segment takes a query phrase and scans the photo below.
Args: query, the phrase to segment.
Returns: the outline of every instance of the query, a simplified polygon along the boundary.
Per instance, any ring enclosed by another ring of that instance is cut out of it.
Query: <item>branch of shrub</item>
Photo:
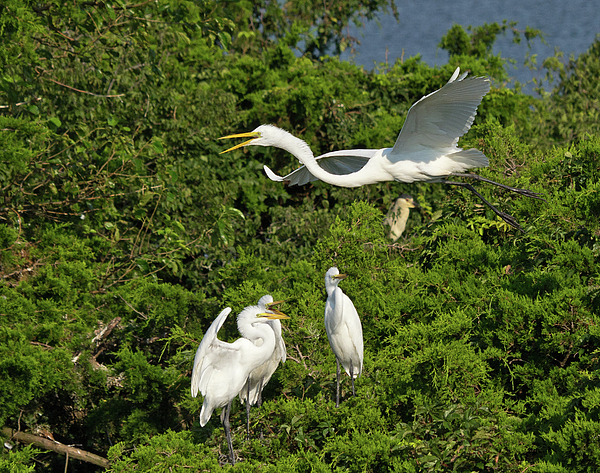
[[[44,77],[42,74],[42,78],[43,78],[52,82],[58,85],[80,93],[82,93],[101,98],[110,98],[121,97],[126,94],[118,94],[112,95],[98,94],[91,92],[83,90],[67,85],[49,77]],[[42,73],[48,72],[43,70],[42,70]]]
[[[8,427],[3,427],[1,433],[13,440],[28,444],[32,444],[36,446],[62,454],[68,455],[73,458],[100,466],[107,469],[110,465],[108,459],[80,449],[76,447],[69,446],[53,440],[35,435],[13,430]]]

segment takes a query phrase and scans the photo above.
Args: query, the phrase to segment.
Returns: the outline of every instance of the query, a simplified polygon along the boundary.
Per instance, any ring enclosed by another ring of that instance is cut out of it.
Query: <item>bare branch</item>
[[[38,97],[37,97],[29,101],[21,102],[13,104],[13,106],[20,106],[34,102],[40,101],[42,99]],[[12,106],[10,105],[0,105],[0,109],[4,109],[9,108]]]
[[[41,77],[63,87],[82,93],[101,98],[111,98],[124,96],[126,94],[107,95],[97,94],[79,89],[73,87],[62,83],[56,80],[49,77]]]
[[[1,431],[3,435],[7,436],[14,440],[28,444],[32,444],[45,449],[54,451],[60,454],[65,454],[82,461],[89,462],[107,469],[110,465],[108,459],[80,449],[75,447],[72,447],[50,439],[14,430],[8,427],[3,427]]]

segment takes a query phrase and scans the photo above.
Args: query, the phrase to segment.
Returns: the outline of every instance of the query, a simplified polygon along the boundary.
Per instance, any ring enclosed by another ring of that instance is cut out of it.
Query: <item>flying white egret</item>
[[[229,417],[232,402],[243,387],[251,372],[268,361],[275,349],[277,343],[274,331],[268,324],[270,320],[289,318],[285,314],[256,306],[245,307],[238,317],[246,321],[244,329],[244,337],[230,343],[219,340],[217,334],[232,308],[225,308],[213,322],[207,331],[195,355],[191,384],[191,395],[195,398],[199,390],[204,397],[200,418],[200,426],[205,426],[215,408],[222,407],[221,418],[227,438],[231,463],[235,465],[235,460],[230,430]]]
[[[251,138],[246,141],[228,149],[224,153],[247,145],[272,146],[286,150],[295,156],[304,166],[283,177],[278,176],[265,165],[264,169],[270,180],[287,182],[291,185],[302,185],[314,180],[321,180],[330,184],[343,187],[355,187],[387,181],[396,181],[404,183],[422,182],[441,183],[467,188],[477,196],[507,223],[522,231],[521,227],[512,216],[497,209],[468,183],[451,181],[449,177],[461,177],[490,183],[525,196],[543,200],[538,193],[501,184],[472,173],[464,173],[468,169],[488,166],[488,158],[480,151],[474,148],[464,150],[457,146],[459,138],[469,130],[475,118],[477,109],[483,97],[490,89],[489,79],[482,77],[466,77],[468,72],[459,76],[461,68],[457,68],[448,82],[442,88],[423,97],[410,108],[403,126],[393,148],[343,150],[330,152],[315,158],[307,143],[285,131],[271,125],[261,125],[251,132],[230,135],[220,138]]]
[[[272,319],[267,322],[274,332],[276,341],[275,348],[267,361],[252,371],[248,377],[245,384],[239,392],[239,398],[242,403],[246,402],[247,416],[247,438],[249,438],[250,411],[251,405],[256,405],[260,406],[262,402],[262,391],[277,368],[280,362],[283,363],[286,359],[286,348],[285,343],[282,337],[282,329],[280,320],[276,319]],[[249,319],[252,323],[252,314],[242,312],[238,318],[238,329],[242,336],[251,339],[246,334]],[[269,295],[265,295],[259,299],[258,306],[262,312],[265,312],[273,306],[281,303],[282,301],[273,302],[273,297]]]
[[[326,331],[331,348],[335,355],[337,368],[336,375],[336,407],[339,407],[341,364],[351,379],[353,396],[355,394],[354,379],[362,374],[364,345],[363,341],[362,326],[358,314],[351,300],[338,286],[339,282],[347,276],[339,273],[338,267],[332,267],[325,273],[325,286],[328,297],[325,305],[324,319]]]
[[[405,229],[411,208],[415,208],[418,206],[412,197],[407,194],[402,194],[397,198],[392,206],[389,210],[384,221],[384,224],[389,225],[390,229],[389,237],[395,241],[401,236]]]

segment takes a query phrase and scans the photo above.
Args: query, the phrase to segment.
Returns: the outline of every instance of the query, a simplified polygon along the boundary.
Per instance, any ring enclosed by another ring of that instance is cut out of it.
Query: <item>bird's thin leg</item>
[[[260,388],[258,392],[257,404],[258,405],[256,406],[261,407],[262,403],[262,391],[264,387],[264,377],[261,379]],[[263,433],[262,426],[259,425],[259,433],[260,439],[264,439]]]
[[[261,380],[259,392],[258,391],[257,406],[260,407],[261,407],[262,403],[262,390],[264,387],[264,376]]]
[[[524,233],[523,229],[511,215],[506,213],[499,210],[488,201],[478,192],[475,189],[471,184],[459,182],[449,181],[444,181],[445,184],[457,186],[466,188],[472,192],[478,197],[489,207],[501,218],[507,223],[518,230]]]
[[[337,367],[336,374],[336,407],[339,407],[340,387],[340,374],[341,376],[340,367],[339,361],[336,356],[336,363]]]
[[[229,450],[230,454],[230,460],[232,465],[235,465],[235,458],[233,448],[231,435],[229,418],[232,401],[230,401],[225,409],[226,409],[225,414],[222,421],[226,435]]]
[[[350,373],[352,388],[352,392],[354,398],[355,396],[355,388],[354,384],[353,367],[352,363],[351,361],[350,369]]]
[[[456,177],[460,177],[467,178],[475,180],[492,184],[502,188],[519,194],[528,197],[540,200],[547,202],[541,196],[542,194],[531,191],[527,189],[516,188],[499,183],[488,179],[473,173],[452,173],[449,175]]]
[[[250,428],[250,412],[251,408],[250,403],[250,384],[251,383],[247,382],[247,397],[246,401],[247,421],[247,439],[249,442],[250,438],[249,430]]]

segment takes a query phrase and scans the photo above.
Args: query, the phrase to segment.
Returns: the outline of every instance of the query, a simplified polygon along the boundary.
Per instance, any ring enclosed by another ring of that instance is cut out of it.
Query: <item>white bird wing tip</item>
[[[460,67],[457,67],[448,82],[449,83],[451,83],[455,81],[458,76],[460,72]]]
[[[263,165],[264,170],[269,179],[276,182],[282,182],[284,181],[283,177],[279,176],[272,171],[265,165]]]
[[[457,67],[448,82],[449,83],[456,82],[454,81],[459,82],[466,78],[468,74],[468,70],[462,74],[460,74],[460,67]]]

